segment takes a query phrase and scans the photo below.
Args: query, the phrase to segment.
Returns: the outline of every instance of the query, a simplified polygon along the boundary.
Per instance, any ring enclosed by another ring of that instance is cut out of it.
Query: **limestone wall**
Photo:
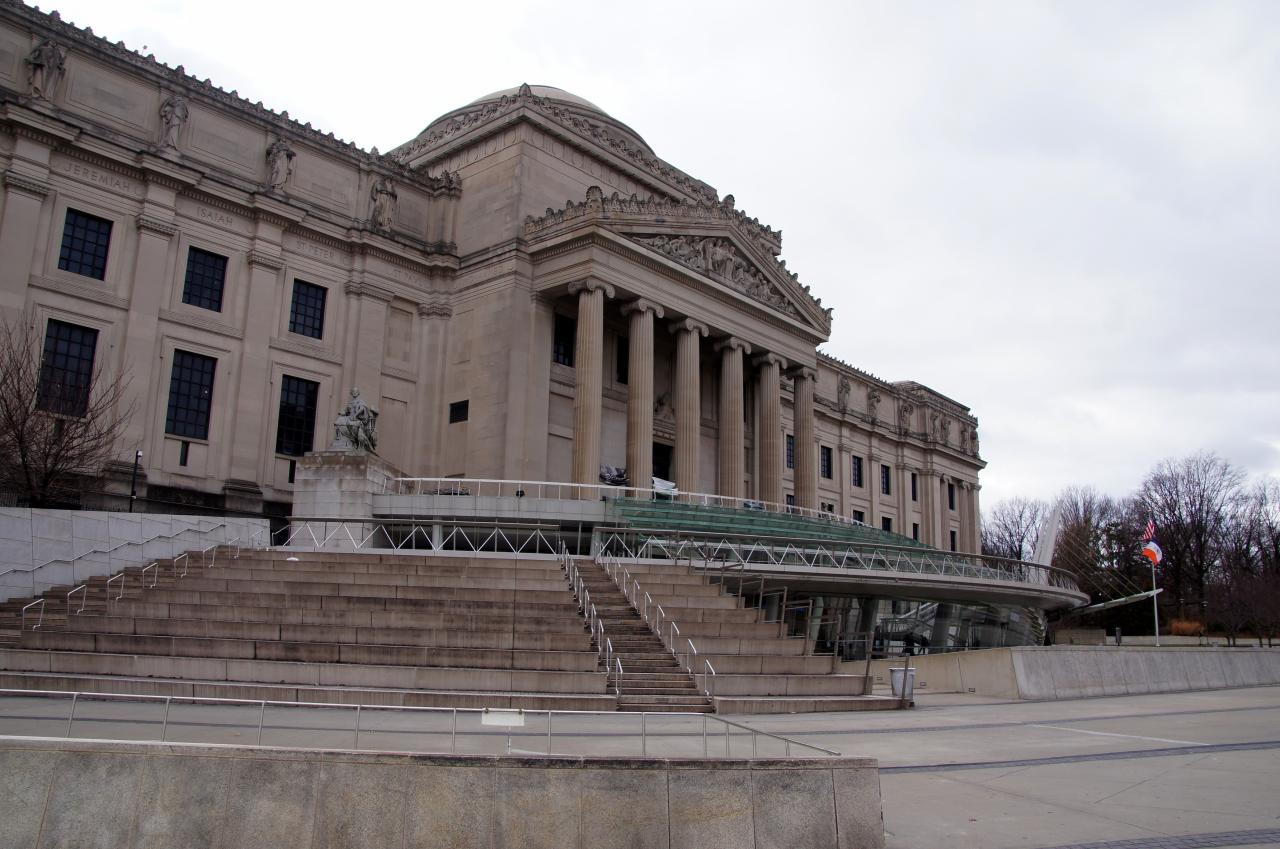
[[[0,508],[0,573],[12,571],[0,576],[0,601],[33,594],[32,578],[36,577],[35,592],[57,584],[75,584],[95,575],[106,575],[153,560],[238,538],[246,543],[257,532],[269,532],[269,521],[263,519],[19,508]],[[31,569],[59,558],[33,575]]]
[[[12,777],[0,799],[0,846],[13,847],[92,845],[131,849],[158,847],[290,847],[504,849],[508,847],[714,849],[833,849],[876,849],[884,846],[878,769],[870,759],[751,761],[586,760],[570,758],[469,757],[358,754],[298,750],[0,738],[0,775]]]
[[[916,692],[968,692],[1001,698],[1046,699],[1140,694],[1280,684],[1280,650],[1207,647],[1058,646],[1048,647],[1020,647],[918,656],[910,661],[916,672]],[[902,658],[873,662],[872,669],[876,684],[887,684],[889,667],[902,667]]]

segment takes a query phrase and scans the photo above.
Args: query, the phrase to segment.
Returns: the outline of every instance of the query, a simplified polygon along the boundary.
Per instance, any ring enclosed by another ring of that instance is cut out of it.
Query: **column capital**
[[[662,306],[644,298],[638,298],[624,304],[621,308],[622,315],[628,315],[634,312],[650,312],[654,314],[656,318],[662,318],[664,315],[664,310]]]
[[[177,224],[148,215],[142,214],[137,216],[135,223],[137,228],[141,232],[146,232],[166,238],[170,238],[178,232]]]
[[[744,355],[749,355],[753,352],[750,344],[736,336],[730,336],[716,341],[713,348],[717,352],[724,350],[734,349],[741,350]]]
[[[350,280],[344,284],[344,294],[354,298],[366,298],[385,303],[391,301],[395,293],[388,289],[365,282]]]
[[[801,365],[795,365],[787,370],[787,375],[793,379],[805,379],[812,382],[816,382],[817,378],[817,373],[815,369],[809,366]]]
[[[709,330],[708,326],[691,318],[686,318],[673,321],[669,324],[669,331],[674,334],[682,332],[691,332],[706,338],[709,334]]]
[[[417,304],[417,313],[419,317],[426,318],[451,318],[453,310],[451,306],[443,296],[436,296]]]
[[[757,367],[769,364],[775,365],[781,370],[785,370],[787,366],[786,359],[776,354],[769,352],[764,352],[754,356],[751,363]]]
[[[3,173],[3,184],[10,189],[27,195],[40,201],[52,191],[50,185],[45,181],[23,175],[10,169]]]
[[[584,291],[588,292],[603,291],[605,297],[611,299],[615,297],[615,290],[612,285],[599,280],[589,278],[585,280],[569,283],[568,290],[570,294],[575,295]]]

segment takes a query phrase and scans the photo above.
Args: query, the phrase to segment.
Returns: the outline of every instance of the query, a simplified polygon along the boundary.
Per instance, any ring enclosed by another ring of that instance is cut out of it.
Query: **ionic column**
[[[784,441],[782,431],[780,374],[786,363],[784,359],[774,354],[762,354],[752,361],[758,368],[758,391],[760,432],[757,436],[759,455],[760,481],[759,491],[761,500],[777,503],[783,501],[782,487],[784,458],[783,451]]]
[[[654,331],[654,318],[664,316],[662,307],[643,299],[638,299],[624,306],[622,312],[630,317],[628,344],[628,415],[626,461],[628,474],[632,487],[649,488],[652,482],[652,463],[654,384],[653,361]]]
[[[814,387],[817,372],[807,367],[799,367],[793,373],[793,394],[795,439],[796,443],[795,498],[797,507],[812,509],[817,509],[817,474],[816,441],[813,409]]]
[[[730,337],[717,343],[715,347],[721,353],[721,365],[719,381],[719,439],[718,494],[740,500],[744,495],[744,457],[745,445],[743,356],[752,352],[749,344],[736,337]]]
[[[613,287],[598,281],[588,280],[570,284],[569,293],[579,295],[575,350],[575,420],[572,474],[574,483],[598,484],[601,449],[602,398],[603,384],[603,306],[605,297],[614,297]]]
[[[699,456],[701,415],[700,404],[700,338],[708,336],[708,327],[692,319],[687,318],[672,324],[670,329],[676,336],[676,380],[674,409],[676,424],[676,434],[674,458],[674,473],[676,486],[683,492],[700,492],[699,473]]]

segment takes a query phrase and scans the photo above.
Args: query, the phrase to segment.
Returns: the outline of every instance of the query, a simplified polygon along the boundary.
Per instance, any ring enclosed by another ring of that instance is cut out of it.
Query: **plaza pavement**
[[[1280,846],[1280,686],[1228,690],[1038,702],[996,701],[973,696],[918,693],[915,710],[729,717],[741,724],[852,755],[879,758],[888,848],[1039,849],[1195,849],[1199,847]],[[264,745],[349,748],[354,744],[354,708],[303,709],[249,706],[181,705],[173,704],[164,732],[169,740],[255,745],[260,718]],[[686,757],[753,754],[751,736],[709,719],[705,737],[702,718],[649,716],[643,750],[649,756]],[[451,713],[365,710],[361,718],[360,748],[447,752],[454,719]],[[642,748],[636,715],[557,715],[551,745],[555,754],[640,755]],[[88,702],[78,704],[73,736],[118,739],[159,739],[164,703]],[[507,729],[481,725],[478,715],[461,713],[457,721],[459,754],[545,753],[547,744],[546,715],[527,714],[523,728]],[[63,736],[66,732],[69,701],[0,695],[0,735]],[[759,755],[783,755],[776,740],[758,738]]]

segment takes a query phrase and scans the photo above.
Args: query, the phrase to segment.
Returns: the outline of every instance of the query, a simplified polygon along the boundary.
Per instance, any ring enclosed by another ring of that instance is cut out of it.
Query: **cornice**
[[[129,310],[129,301],[98,286],[41,276],[31,276],[29,285],[33,287],[91,301],[106,306],[122,310]]]
[[[78,27],[63,21],[56,11],[45,14],[16,0],[0,0],[0,16],[32,30],[38,38],[52,38],[60,44],[90,54],[95,60],[116,66],[149,80],[152,84],[171,94],[180,94],[196,101],[234,112],[242,119],[288,138],[302,140],[365,168],[432,192],[453,191],[458,181],[456,175],[431,176],[409,168],[394,157],[378,153],[376,148],[367,152],[349,142],[290,118],[287,111],[276,112],[239,96],[237,90],[226,91],[206,79],[202,81],[186,73],[184,66],[170,67],[156,60],[153,55],[144,56],[126,47],[123,42],[113,43],[94,34],[91,29]],[[154,147],[154,139],[145,139],[142,148]]]
[[[439,318],[450,319],[454,313],[452,307],[444,296],[437,296],[417,303],[417,316],[428,319]]]
[[[162,308],[159,312],[159,319],[173,323],[207,331],[238,340],[243,339],[244,335],[242,330],[230,324],[183,311],[176,311]]]
[[[254,249],[249,251],[247,255],[247,262],[252,267],[261,267],[273,271],[278,271],[284,268],[285,262],[282,257],[273,255]]]
[[[25,176],[10,169],[3,172],[3,184],[10,189],[40,200],[46,197],[51,191],[50,185],[44,181]]]
[[[829,334],[831,326],[831,313],[787,267],[755,224],[734,208],[731,196],[723,202],[699,203],[667,201],[654,198],[642,199],[635,195],[625,198],[616,192],[606,198],[599,186],[590,186],[582,202],[567,200],[563,210],[548,209],[542,218],[526,217],[521,233],[528,240],[572,230],[586,222],[605,223],[627,238],[664,253],[696,273],[711,277],[719,273],[731,287],[782,312],[796,312]],[[726,267],[717,271],[703,267],[704,258],[669,254],[668,242],[681,239],[710,240],[722,256],[714,260]],[[711,227],[726,228],[738,237],[727,246],[715,236],[688,232],[688,227],[703,228]],[[745,255],[746,264],[736,255],[739,250]],[[652,243],[645,242],[643,236],[648,233]]]
[[[179,228],[175,223],[144,214],[137,216],[135,224],[138,230],[167,238],[171,237],[177,233]]]
[[[550,259],[587,247],[599,247],[670,280],[689,287],[700,294],[734,309],[746,309],[762,322],[792,335],[799,333],[810,338],[811,343],[815,345],[825,340],[818,330],[791,317],[781,314],[761,303],[715,284],[709,279],[671,261],[662,259],[631,241],[593,222],[583,222],[576,233],[565,234],[561,241],[543,245],[534,245],[526,248],[532,257]]]
[[[648,151],[636,147],[601,123],[592,122],[531,92],[527,85],[522,85],[516,95],[505,95],[498,100],[479,104],[449,118],[441,129],[419,137],[392,150],[389,155],[402,161],[428,154],[442,155],[445,149],[454,147],[453,140],[477,141],[505,128],[522,119],[536,119],[574,146],[585,149],[598,157],[602,154],[665,184],[683,194],[715,200],[717,195],[713,188],[665,162]]]
[[[367,282],[347,281],[344,285],[344,292],[347,296],[357,298],[367,298],[384,303],[390,302],[396,295],[395,291]]]
[[[281,350],[309,357],[333,364],[342,365],[342,359],[330,350],[322,346],[306,343],[298,340],[273,337],[269,344],[272,349]]]

